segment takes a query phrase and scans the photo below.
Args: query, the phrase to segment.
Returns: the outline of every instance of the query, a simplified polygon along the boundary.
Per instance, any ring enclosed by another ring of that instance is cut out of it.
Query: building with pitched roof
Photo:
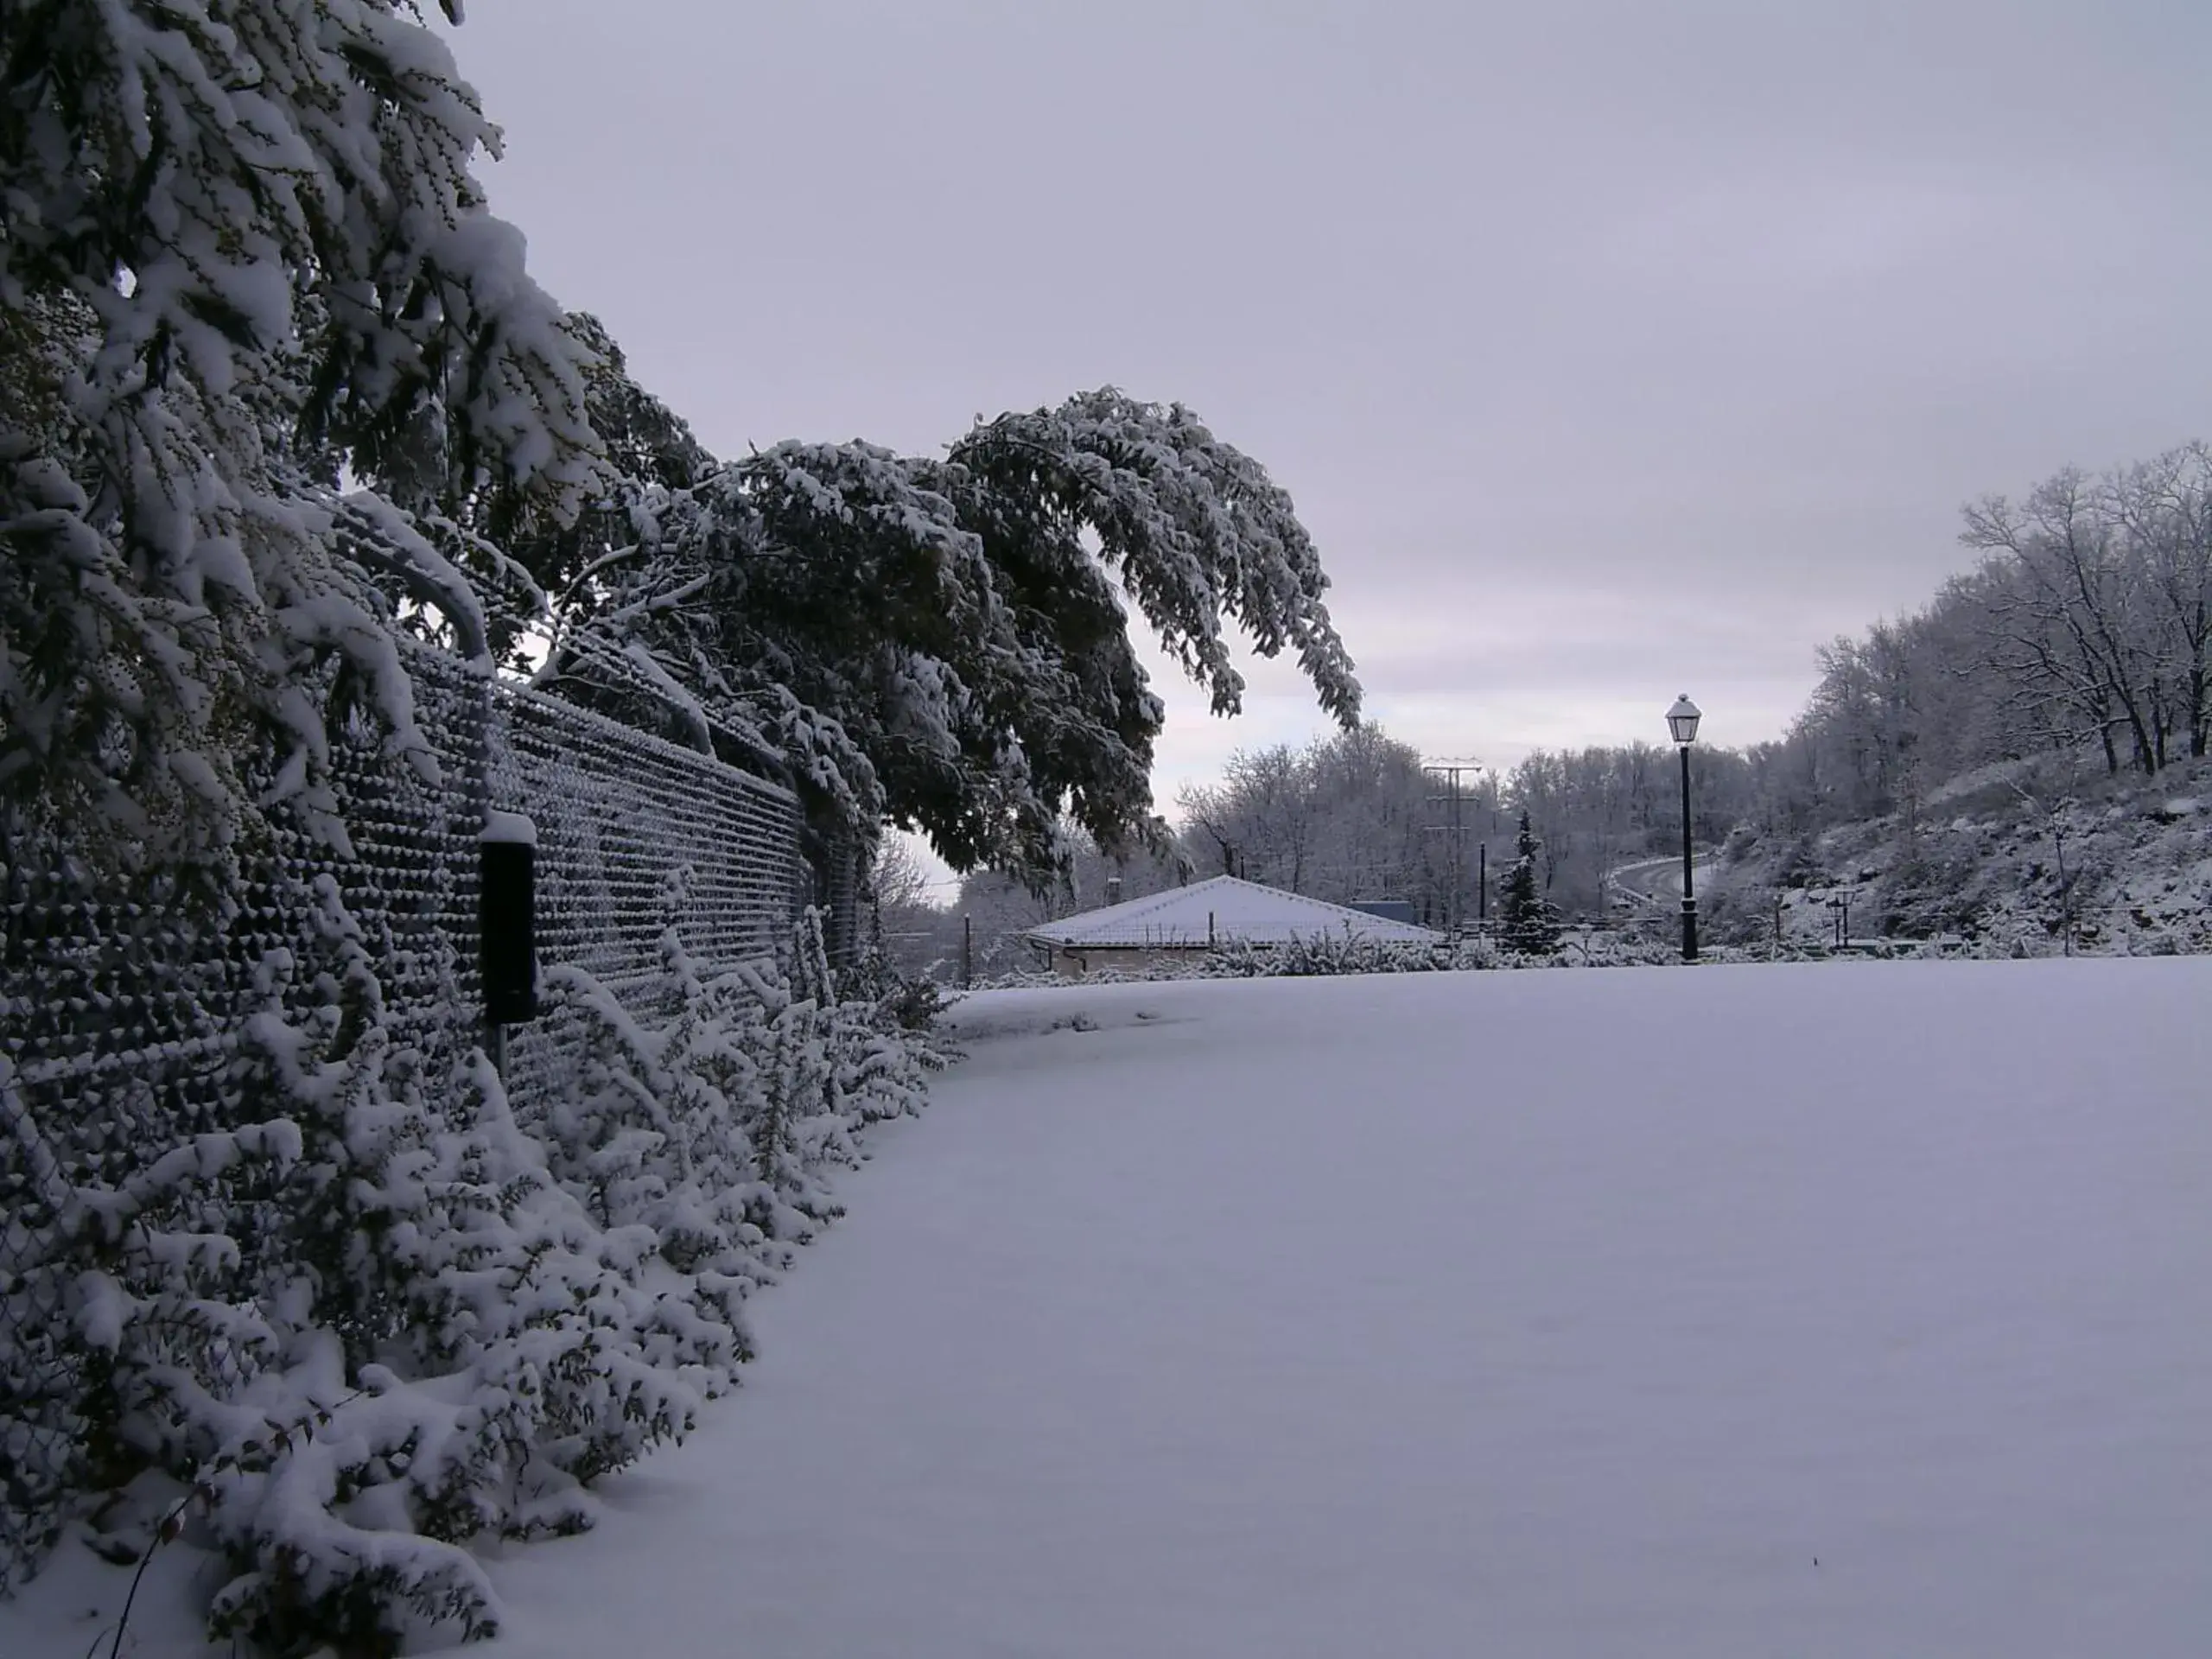
[[[1212,948],[1236,944],[1262,949],[1325,938],[1424,945],[1442,944],[1440,933],[1414,924],[1224,875],[1052,921],[1027,931],[1027,938],[1047,950],[1055,969],[1071,976],[1104,969],[1131,970],[1180,960]]]

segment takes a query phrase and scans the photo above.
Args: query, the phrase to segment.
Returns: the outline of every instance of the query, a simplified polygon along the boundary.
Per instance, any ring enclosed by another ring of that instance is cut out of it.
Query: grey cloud
[[[540,279],[607,319],[641,373],[723,451],[790,435],[937,446],[972,417],[1105,382],[1188,402],[1292,489],[1337,579],[1333,604],[1380,717],[1423,742],[1480,747],[1632,737],[1683,683],[1721,691],[1723,741],[1776,734],[1810,686],[1818,643],[1923,601],[1967,559],[1955,542],[1958,504],[2074,462],[2102,467],[2203,434],[2212,173],[2200,87],[2212,10],[2191,0],[2092,5],[2044,0],[1612,0],[1517,7],[1321,0],[823,0],[801,6],[484,0],[456,44],[512,145],[490,177],[496,205],[528,230]],[[1244,723],[1219,728],[1172,681],[1168,769],[1321,723],[1292,677],[1264,671]]]

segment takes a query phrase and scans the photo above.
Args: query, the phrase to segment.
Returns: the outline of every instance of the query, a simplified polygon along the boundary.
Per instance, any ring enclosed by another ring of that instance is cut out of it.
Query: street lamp
[[[1694,963],[1699,958],[1696,906],[1694,893],[1690,786],[1690,747],[1694,741],[1701,712],[1685,692],[1667,712],[1667,721],[1681,755],[1682,810],[1682,953],[1685,963]]]

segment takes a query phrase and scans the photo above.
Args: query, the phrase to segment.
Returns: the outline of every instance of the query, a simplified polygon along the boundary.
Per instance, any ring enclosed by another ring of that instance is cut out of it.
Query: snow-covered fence
[[[639,1014],[658,1014],[666,983],[663,936],[671,924],[689,956],[715,969],[774,959],[784,948],[808,877],[800,855],[798,800],[788,790],[588,711],[524,690],[501,686],[495,696],[486,779],[490,806],[527,813],[537,827],[537,945],[542,967],[580,967]],[[582,1033],[561,1010],[511,1033],[507,1087],[518,1113],[527,1117],[564,1077],[578,1055]]]
[[[79,1329],[86,1310],[67,1268],[78,1192],[122,1193],[202,1135],[213,1140],[234,1122],[228,1103],[248,1021],[269,1001],[283,963],[307,958],[305,899],[316,874],[328,874],[382,970],[386,1020],[399,1038],[436,1053],[471,993],[475,864],[492,693],[485,677],[424,652],[413,676],[420,726],[436,753],[386,756],[368,721],[344,727],[332,751],[340,847],[293,812],[272,813],[234,845],[173,855],[131,880],[96,855],[98,826],[23,817],[0,824],[0,890],[4,892],[4,937],[0,937],[0,1591],[49,1545],[68,1491],[105,1483],[126,1449],[99,1445],[91,1408],[107,1331]],[[170,1340],[178,1370],[213,1397],[232,1397],[254,1375],[254,1357],[217,1332],[180,1326]],[[218,1172],[211,1200],[238,1218],[265,1209],[269,1196]],[[212,1211],[186,1221],[213,1236],[224,1224]]]
[[[67,1492],[103,1484],[122,1448],[99,1446],[85,1414],[100,1336],[85,1332],[56,1257],[68,1193],[119,1192],[227,1128],[247,1024],[273,1002],[302,1011],[328,1001],[315,982],[316,890],[334,888],[380,981],[382,1022],[431,1064],[459,1055],[481,1029],[477,976],[478,835],[488,809],[525,811],[537,823],[540,964],[578,966],[642,1015],[664,986],[661,946],[671,925],[697,963],[721,969],[776,957],[804,892],[797,799],[785,788],[598,715],[500,682],[445,653],[411,646],[404,653],[428,753],[391,753],[372,721],[348,727],[334,748],[336,836],[287,811],[239,841],[126,877],[86,853],[89,826],[20,819],[0,823],[0,1594],[51,1542]],[[585,1035],[558,1014],[515,1033],[507,1091],[523,1116],[550,1100]],[[212,1396],[231,1397],[260,1363],[212,1328],[187,1321],[174,1334],[176,1366]],[[213,1198],[204,1236],[235,1235],[271,1197],[245,1166],[201,1171]]]

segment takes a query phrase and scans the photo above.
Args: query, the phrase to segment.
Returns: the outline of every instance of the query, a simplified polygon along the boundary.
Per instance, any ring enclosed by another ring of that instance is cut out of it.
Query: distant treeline
[[[1910,824],[1929,796],[1961,775],[2003,760],[2079,753],[2108,771],[2151,772],[2206,752],[2212,737],[2212,448],[2195,444],[2097,477],[2069,469],[2037,486],[2020,501],[1989,496],[1966,508],[1961,542],[1981,556],[1919,611],[1818,649],[1818,687],[1783,738],[1735,750],[1700,743],[1694,751],[1694,837],[1716,846],[1739,825],[1789,838],[1895,812]],[[1477,912],[1476,887],[1486,866],[1493,886],[1510,864],[1517,813],[1530,813],[1547,897],[1569,918],[1602,914],[1605,871],[1680,846],[1680,787],[1672,748],[1652,742],[1532,753],[1508,772],[1462,772],[1456,836],[1448,783],[1412,747],[1370,723],[1300,747],[1280,745],[1234,754],[1217,783],[1182,791],[1180,829],[1163,850],[1118,860],[1078,848],[1064,885],[1040,897],[988,874],[966,880],[954,909],[974,915],[995,963],[1012,960],[999,936],[1052,915],[1224,872],[1336,902],[1403,899],[1431,922]]]
[[[1961,541],[1984,556],[1976,569],[1949,582],[1925,609],[1823,649],[1820,686],[1778,750],[1777,774],[1764,791],[1777,827],[1809,828],[1916,809],[1929,791],[1991,762],[2082,749],[2095,754],[2109,774],[2129,768],[2152,775],[2176,760],[2205,756],[2212,719],[2212,450],[2200,442],[2099,477],[2069,469],[2038,485],[2020,502],[1991,496],[1967,508]]]

